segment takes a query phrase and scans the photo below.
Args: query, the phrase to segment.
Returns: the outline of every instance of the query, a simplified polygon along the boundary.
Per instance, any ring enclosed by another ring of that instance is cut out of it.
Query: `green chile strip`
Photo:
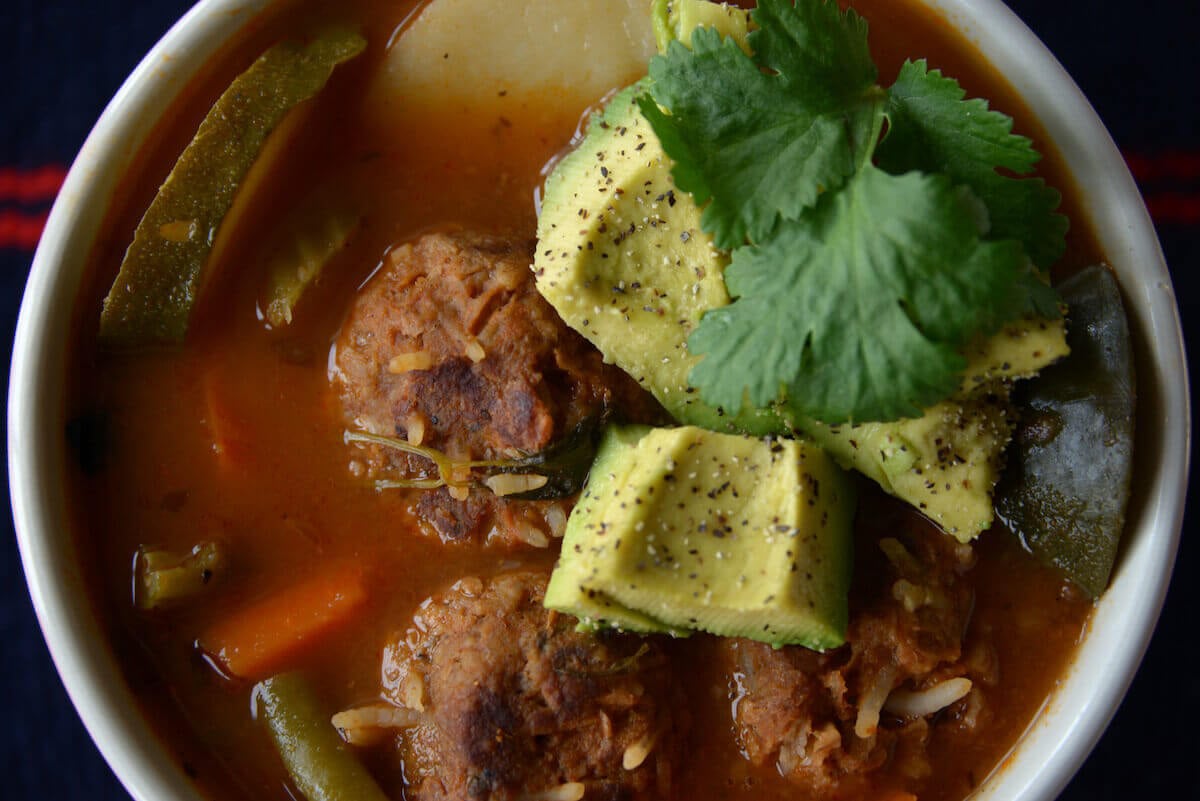
[[[338,735],[330,722],[330,717],[303,676],[297,673],[283,673],[260,682],[254,690],[259,714],[269,729],[277,749],[295,785],[309,801],[389,801],[365,768]]]
[[[1136,380],[1130,336],[1119,287],[1114,276],[1104,267],[1093,265],[1056,287],[1069,308],[1067,341],[1072,353],[1013,394],[1023,419],[1008,455],[1008,467],[996,491],[996,512],[1038,559],[1059,569],[1094,600],[1107,588],[1117,554],[1132,484],[1136,404]]]
[[[294,106],[318,93],[337,65],[361,53],[367,44],[361,35],[351,30],[334,28],[305,43],[284,42],[270,48],[229,86],[206,116],[193,139],[185,149],[140,222],[101,313],[100,338],[105,344],[131,346],[182,342],[184,338],[205,265],[221,222],[232,205],[239,187],[271,132]]]

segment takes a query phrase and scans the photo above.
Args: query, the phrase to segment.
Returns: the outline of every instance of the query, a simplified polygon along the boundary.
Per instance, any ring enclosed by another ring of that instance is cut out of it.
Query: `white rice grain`
[[[654,748],[656,739],[652,734],[632,744],[626,748],[623,754],[622,765],[625,770],[635,770],[643,764]]]
[[[496,495],[502,497],[509,495],[528,492],[542,488],[548,483],[548,477],[544,475],[528,474],[498,473],[487,477],[483,483]]]
[[[425,718],[421,712],[387,704],[377,703],[344,710],[332,715],[331,722],[345,742],[354,745],[370,745],[379,741],[383,736],[391,731],[414,727],[424,722]]]
[[[524,795],[520,797],[521,801],[579,801],[584,797],[586,786],[580,782],[568,782],[552,788],[539,792]]]
[[[401,374],[411,371],[428,369],[433,363],[432,355],[427,351],[422,350],[413,352],[397,354],[390,359],[388,365],[388,371],[393,374]]]
[[[966,696],[972,689],[972,681],[964,677],[959,677],[946,680],[923,690],[897,690],[891,693],[884,707],[889,713],[908,718],[925,717],[933,714],[945,708]]]
[[[889,664],[875,675],[872,683],[863,694],[860,700],[858,714],[856,718],[854,732],[860,739],[868,739],[874,736],[878,727],[881,712],[892,691],[896,670],[894,665]]]

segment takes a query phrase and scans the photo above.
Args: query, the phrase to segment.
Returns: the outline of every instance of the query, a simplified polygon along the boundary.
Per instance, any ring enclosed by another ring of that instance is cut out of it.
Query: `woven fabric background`
[[[0,352],[6,375],[15,321],[31,258],[47,213],[66,170],[109,98],[150,47],[191,4],[185,0],[3,0],[0,8],[0,176]],[[1141,0],[1133,4],[1084,0],[1009,0],[1011,6],[1058,56],[1104,118],[1138,180],[1159,231],[1182,310],[1187,338],[1197,347],[1197,266],[1200,262],[1200,44],[1200,5],[1194,0]],[[1188,539],[1198,517],[1194,505],[1186,520],[1182,548],[1166,607],[1142,668],[1111,727],[1062,798],[1066,801],[1127,801],[1132,798],[1200,799],[1200,773],[1194,760],[1200,707],[1196,613],[1200,611],[1200,545]],[[0,731],[0,798],[111,801],[128,798],[90,740],[68,700],[44,645],[24,583],[10,521],[0,543],[0,706],[10,717]]]

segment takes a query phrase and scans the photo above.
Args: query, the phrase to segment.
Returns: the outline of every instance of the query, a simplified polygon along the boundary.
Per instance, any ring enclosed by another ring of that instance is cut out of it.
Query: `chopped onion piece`
[[[536,527],[522,524],[517,524],[512,532],[528,545],[539,548],[545,548],[549,546],[550,541],[546,534]]]
[[[931,593],[924,587],[915,584],[904,579],[898,579],[892,587],[892,595],[895,600],[899,601],[908,612],[913,612],[931,603]]]
[[[404,707],[422,713],[425,709],[425,682],[423,676],[415,670],[409,670],[400,684]]]
[[[918,575],[922,572],[920,563],[916,559],[898,539],[888,537],[880,540],[879,545],[892,565],[903,574],[912,575]]]
[[[568,516],[566,511],[563,505],[559,503],[552,503],[545,510],[544,517],[551,534],[557,538],[561,538],[564,534]]]

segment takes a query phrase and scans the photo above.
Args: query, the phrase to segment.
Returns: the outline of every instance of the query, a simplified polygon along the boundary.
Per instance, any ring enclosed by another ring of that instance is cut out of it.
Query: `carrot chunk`
[[[214,624],[198,640],[199,646],[218,661],[229,674],[246,679],[259,679],[279,671],[307,650],[353,619],[367,599],[366,581],[361,567],[341,563],[240,610],[235,614]]]
[[[213,452],[224,469],[253,467],[255,456],[254,447],[253,426],[237,402],[239,388],[238,379],[226,369],[223,363],[206,370],[203,379],[206,420],[212,438]]]
[[[877,801],[918,801],[918,796],[912,793],[905,791],[892,789],[886,792]]]

